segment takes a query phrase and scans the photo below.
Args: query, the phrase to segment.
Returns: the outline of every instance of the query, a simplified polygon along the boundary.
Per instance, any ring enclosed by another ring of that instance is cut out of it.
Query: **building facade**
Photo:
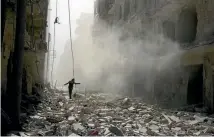
[[[112,26],[116,27],[125,28],[139,36],[145,33],[141,33],[146,29],[154,33],[161,34],[168,39],[179,44],[179,47],[182,51],[179,60],[180,64],[179,69],[176,75],[169,73],[170,77],[166,78],[171,82],[165,82],[161,84],[166,84],[166,88],[161,89],[157,86],[164,80],[156,78],[152,89],[155,94],[158,90],[164,90],[162,91],[171,90],[181,95],[172,99],[172,102],[180,101],[182,105],[203,103],[202,104],[213,112],[214,110],[214,13],[214,0],[96,0],[94,10],[95,21],[94,34],[94,39],[98,39],[100,32],[107,32]],[[103,21],[108,27],[102,28],[95,26]],[[191,70],[191,75],[188,73],[185,74],[183,70]],[[162,71],[158,76],[163,74]],[[161,96],[159,92],[157,96]]]
[[[27,85],[25,85],[23,90],[27,91],[30,95],[32,92],[32,88],[37,84],[44,84],[45,59],[45,55],[47,51],[46,35],[47,19],[48,6],[49,2],[48,0],[41,0],[39,1],[34,1],[28,3],[26,11],[26,27],[25,36],[24,55],[23,78],[23,83]],[[14,45],[16,25],[16,1],[8,1],[6,11],[6,20],[4,34],[3,44],[1,52],[1,57],[2,55],[1,61],[2,65],[1,66],[1,85],[2,93],[7,90],[8,75],[10,72],[13,65],[11,61],[14,49]]]

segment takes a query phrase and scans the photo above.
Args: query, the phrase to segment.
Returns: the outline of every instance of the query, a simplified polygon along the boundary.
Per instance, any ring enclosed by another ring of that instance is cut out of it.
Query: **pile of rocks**
[[[115,136],[131,135],[129,136],[150,135],[162,136],[181,135],[192,135],[196,136],[201,135],[214,135],[214,118],[198,113],[193,113],[180,111],[176,111],[164,110],[157,107],[145,104],[137,100],[133,99],[125,98],[115,99],[111,101],[104,99],[109,97],[107,95],[91,94],[86,97],[83,95],[79,94],[72,100],[68,100],[67,95],[60,92],[56,92],[48,93],[50,96],[50,100],[39,105],[39,109],[40,108],[36,115],[28,119],[28,123],[25,127],[26,132],[21,134],[30,135],[41,135],[50,136],[54,135],[73,136],[95,136],[99,135],[112,136],[117,135]]]

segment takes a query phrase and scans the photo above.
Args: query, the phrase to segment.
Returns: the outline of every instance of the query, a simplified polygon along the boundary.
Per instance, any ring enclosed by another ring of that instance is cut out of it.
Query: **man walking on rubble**
[[[68,88],[69,92],[69,97],[71,100],[72,96],[72,92],[74,84],[77,85],[75,84],[79,84],[81,83],[76,83],[74,77],[73,79],[65,84],[63,85],[65,85],[69,84]]]

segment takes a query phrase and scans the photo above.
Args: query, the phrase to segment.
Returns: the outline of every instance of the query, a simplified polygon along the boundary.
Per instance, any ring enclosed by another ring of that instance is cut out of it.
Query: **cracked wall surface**
[[[26,22],[25,43],[24,48],[24,63],[23,68],[26,72],[26,78],[25,78],[27,82],[26,88],[27,86],[27,92],[30,93],[32,92],[32,87],[37,83],[43,83],[44,81],[44,72],[45,54],[47,49],[46,46],[45,37],[46,21],[46,17],[48,5],[48,0],[43,0],[45,1],[39,1],[39,3],[34,3],[33,8],[33,23],[34,23],[33,27],[34,32],[32,33],[31,22],[32,24],[32,18],[31,14],[30,5],[27,6],[27,10],[26,17],[27,21]],[[1,62],[2,63],[1,70],[1,79],[2,91],[6,91],[7,79],[8,81],[7,73],[11,70],[8,70],[9,60],[10,54],[14,53],[13,52],[14,47],[15,31],[15,26],[16,16],[15,11],[11,10],[11,7],[8,6],[7,9],[6,19],[5,30],[4,34],[5,33],[3,41],[3,48],[1,51],[1,57],[2,55]],[[32,44],[32,37],[35,42],[35,44]]]

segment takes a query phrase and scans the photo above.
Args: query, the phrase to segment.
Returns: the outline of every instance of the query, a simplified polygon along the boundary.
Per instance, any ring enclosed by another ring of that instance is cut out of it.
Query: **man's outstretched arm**
[[[65,85],[69,84],[69,82],[68,82],[63,85]]]
[[[77,85],[77,84],[81,84],[79,83],[73,83]]]

